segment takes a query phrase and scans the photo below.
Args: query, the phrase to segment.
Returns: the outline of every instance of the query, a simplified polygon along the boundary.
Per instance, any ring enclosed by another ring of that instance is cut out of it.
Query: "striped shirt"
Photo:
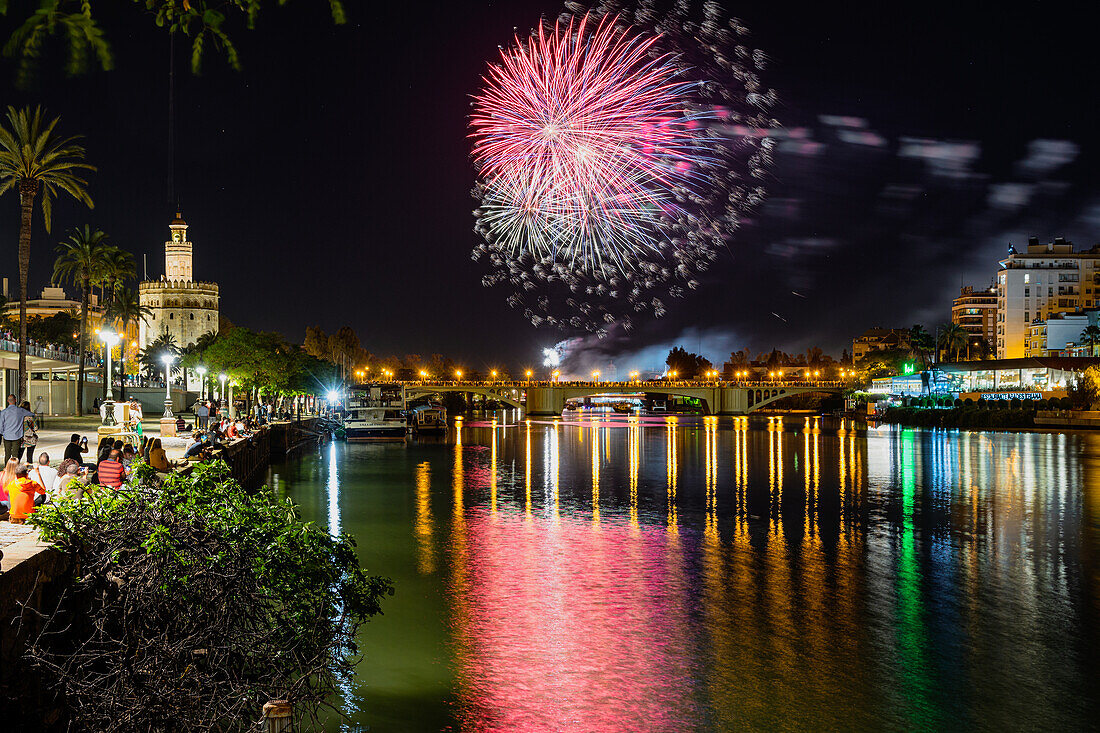
[[[122,483],[124,468],[120,462],[105,459],[99,462],[97,469],[97,482],[101,485],[119,489]]]

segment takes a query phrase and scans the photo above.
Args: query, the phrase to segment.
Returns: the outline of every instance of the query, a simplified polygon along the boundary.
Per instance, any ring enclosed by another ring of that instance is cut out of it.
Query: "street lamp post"
[[[162,355],[162,361],[165,366],[165,380],[166,384],[165,407],[163,418],[175,418],[171,408],[172,404],[172,400],[170,391],[171,377],[171,366],[175,359],[174,355],[168,354]]]
[[[225,398],[225,384],[228,376],[224,373],[220,373],[218,378],[220,382],[220,386],[219,397],[224,404]]]
[[[99,333],[100,340],[104,342],[106,354],[106,369],[107,373],[105,386],[104,413],[102,425],[112,427],[116,425],[114,414],[114,408],[112,382],[111,356],[114,345],[118,343],[120,339],[119,335],[111,331],[104,330]]]
[[[200,400],[205,400],[205,375],[207,371],[205,367],[200,365],[194,370],[199,374],[200,380]]]

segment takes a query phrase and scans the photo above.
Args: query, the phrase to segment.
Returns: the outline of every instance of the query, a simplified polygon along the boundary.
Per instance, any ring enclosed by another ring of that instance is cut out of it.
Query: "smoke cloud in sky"
[[[1087,248],[1100,230],[1100,193],[1081,183],[1085,164],[1080,146],[1069,140],[1035,139],[1018,151],[1018,159],[1009,166],[988,164],[980,142],[878,132],[869,120],[854,116],[821,115],[814,125],[789,128],[782,135],[768,199],[739,233],[729,251],[706,274],[699,289],[670,304],[668,317],[651,321],[630,334],[612,333],[606,338],[580,337],[563,341],[563,373],[660,368],[673,345],[699,352],[719,366],[734,351],[747,348],[754,354],[775,348],[794,353],[817,345],[836,357],[864,330],[873,326],[907,327],[919,322],[929,326],[949,320],[951,300],[963,285],[988,286],[1010,243],[1019,245],[1032,235],[1045,241],[1061,235]]]

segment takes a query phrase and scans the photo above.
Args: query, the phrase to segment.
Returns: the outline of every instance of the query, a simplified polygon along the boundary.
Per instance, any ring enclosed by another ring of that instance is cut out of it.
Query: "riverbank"
[[[913,427],[932,427],[982,429],[1031,428],[1036,426],[1035,418],[1036,410],[1024,408],[993,409],[974,406],[948,408],[890,407],[876,419],[882,423]]]

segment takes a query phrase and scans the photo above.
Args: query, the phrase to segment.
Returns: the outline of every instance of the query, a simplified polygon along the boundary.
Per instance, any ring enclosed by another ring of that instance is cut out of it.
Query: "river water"
[[[468,419],[444,436],[391,444],[335,444],[271,468],[269,483],[297,500],[308,519],[355,536],[365,568],[395,580],[396,594],[360,634],[366,657],[341,704],[351,723],[331,722],[331,730],[412,731],[629,731],[926,729],[1075,730],[1096,727],[1100,709],[1100,435],[872,429],[817,418],[754,419],[598,416],[581,419],[510,421],[504,414],[497,421]]]

